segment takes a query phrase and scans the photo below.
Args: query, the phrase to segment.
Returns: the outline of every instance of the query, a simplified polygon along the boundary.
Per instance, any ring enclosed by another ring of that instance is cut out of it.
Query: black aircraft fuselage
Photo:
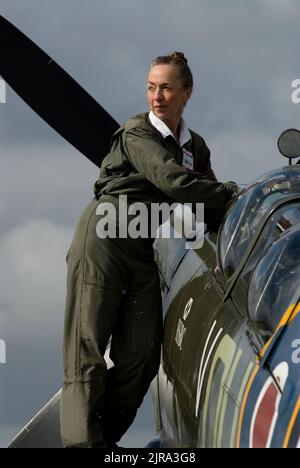
[[[165,318],[165,324],[161,367],[153,389],[156,411],[156,421],[161,447],[296,447],[300,442],[300,282],[300,166],[290,166],[266,175],[243,192],[227,214],[218,236],[209,232],[205,235],[204,246],[198,250],[186,250],[184,240],[158,240],[156,244],[157,260],[160,268]]]

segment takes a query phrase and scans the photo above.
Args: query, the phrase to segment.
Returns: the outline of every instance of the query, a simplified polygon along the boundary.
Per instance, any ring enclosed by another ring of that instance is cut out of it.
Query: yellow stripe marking
[[[296,420],[299,412],[300,410],[300,396],[299,398],[294,411],[293,414],[292,418],[289,425],[287,433],[285,439],[284,443],[283,448],[287,448],[289,444],[289,443],[295,423]]]
[[[251,377],[247,386],[245,394],[243,400],[240,413],[238,429],[237,440],[237,448],[240,448],[242,426],[245,410],[248,397],[249,394],[253,383],[256,377],[259,370],[261,369],[257,365]]]
[[[258,357],[259,360],[263,358],[271,344],[274,337],[278,332],[281,328],[287,325],[290,325],[299,313],[300,311],[300,303],[298,303],[297,307],[295,304],[291,305],[283,315],[279,324],[274,333],[267,343],[266,344],[261,352]]]

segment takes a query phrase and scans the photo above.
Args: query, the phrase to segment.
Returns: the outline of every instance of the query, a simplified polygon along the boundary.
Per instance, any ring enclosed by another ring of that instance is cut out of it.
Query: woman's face
[[[181,119],[183,112],[185,106],[192,94],[192,89],[183,89],[182,82],[178,76],[178,71],[175,65],[157,65],[152,67],[148,76],[148,89],[147,96],[149,107],[157,117],[163,121],[173,130],[172,127],[177,126]]]

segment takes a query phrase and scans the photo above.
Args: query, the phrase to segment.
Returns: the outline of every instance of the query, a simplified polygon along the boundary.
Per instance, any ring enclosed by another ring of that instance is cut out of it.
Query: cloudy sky
[[[300,78],[299,53],[300,34],[299,29],[300,3],[296,0],[102,0],[1,0],[0,13],[11,21],[37,43],[64,68],[120,122],[126,121],[129,116],[147,110],[145,95],[147,73],[151,60],[157,56],[176,50],[184,51],[194,72],[195,91],[184,115],[190,127],[204,136],[212,152],[212,164],[220,180],[234,180],[246,184],[263,173],[285,163],[275,147],[280,132],[289,127],[300,127],[300,106],[291,102],[292,80]],[[79,215],[92,196],[92,186],[98,175],[98,170],[43,122],[7,86],[7,103],[0,105],[0,338],[6,341],[8,363],[0,365],[0,446],[4,446],[16,432],[61,386],[61,348],[65,287],[65,256]],[[154,434],[149,398],[123,444],[130,446],[141,446]]]

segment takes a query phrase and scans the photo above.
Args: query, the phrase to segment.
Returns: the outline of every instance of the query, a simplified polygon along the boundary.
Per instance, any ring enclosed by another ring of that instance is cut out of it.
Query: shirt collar
[[[163,121],[161,120],[151,111],[149,114],[149,118],[151,123],[160,133],[164,139],[168,137],[169,136],[171,136],[177,141],[173,133]],[[189,142],[192,138],[191,134],[188,128],[184,119],[183,120],[182,118],[181,123],[180,145],[181,148]]]

